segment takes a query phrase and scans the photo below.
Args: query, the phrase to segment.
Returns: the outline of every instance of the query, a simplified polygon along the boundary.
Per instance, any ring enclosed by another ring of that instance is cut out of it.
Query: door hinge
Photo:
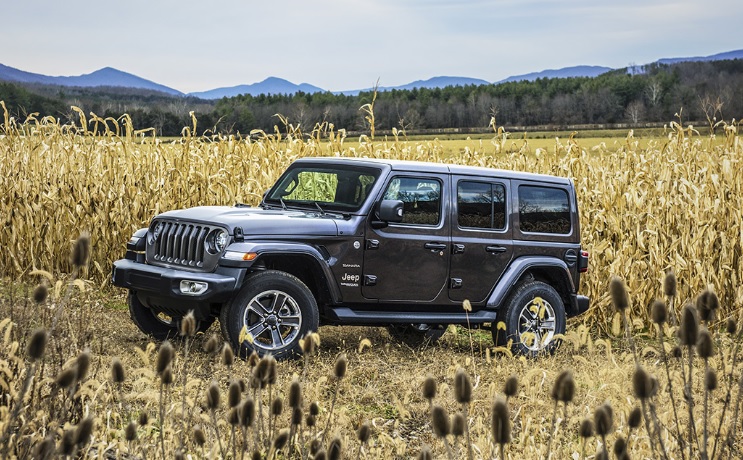
[[[377,283],[377,276],[375,275],[364,275],[364,285],[367,286],[375,286]]]
[[[463,244],[453,244],[452,247],[452,254],[463,254],[465,251],[465,245]]]
[[[463,283],[462,279],[458,278],[451,278],[450,281],[450,288],[453,289],[458,289],[462,287]]]
[[[366,242],[366,249],[369,250],[375,250],[379,248],[379,240],[375,239],[367,239]]]

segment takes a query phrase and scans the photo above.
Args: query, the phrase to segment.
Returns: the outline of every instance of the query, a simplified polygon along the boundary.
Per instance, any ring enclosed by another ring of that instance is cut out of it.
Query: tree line
[[[443,88],[382,91],[375,95],[370,91],[354,95],[300,92],[292,95],[244,95],[212,101],[166,95],[154,92],[107,88],[22,87],[7,83],[0,84],[0,97],[14,116],[24,118],[26,114],[35,112],[73,122],[79,116],[69,109],[70,105],[81,107],[85,113],[94,112],[99,116],[117,118],[127,112],[138,129],[154,127],[159,135],[180,136],[183,127],[192,125],[189,112],[193,111],[198,119],[200,133],[204,131],[246,135],[255,129],[273,133],[275,125],[284,128],[276,114],[280,114],[291,124],[308,133],[317,123],[330,122],[336,130],[368,132],[370,127],[361,106],[372,103],[376,130],[404,129],[408,133],[426,129],[487,127],[493,117],[499,126],[519,126],[664,122],[672,120],[681,112],[683,119],[696,121],[740,119],[743,114],[743,60],[687,62],[669,65],[655,64],[611,71],[597,77],[555,78],[487,85],[452,86]]]

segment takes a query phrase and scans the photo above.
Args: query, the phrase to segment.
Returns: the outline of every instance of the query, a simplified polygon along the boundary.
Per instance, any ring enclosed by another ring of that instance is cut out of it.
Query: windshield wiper
[[[288,210],[288,209],[285,203],[281,197],[279,197],[279,200],[283,210],[285,211]]]
[[[326,213],[323,209],[319,204],[317,201],[313,201],[313,202],[322,215],[324,216]]]

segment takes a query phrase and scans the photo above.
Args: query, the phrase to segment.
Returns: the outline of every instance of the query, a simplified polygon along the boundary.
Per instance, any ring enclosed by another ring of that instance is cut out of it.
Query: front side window
[[[355,167],[340,167],[336,165],[321,166],[295,165],[284,174],[266,197],[265,202],[273,205],[304,206],[315,208],[319,205],[322,209],[353,212],[358,210],[368,197],[374,184],[378,177],[379,171],[371,168]]]
[[[426,225],[437,225],[440,219],[441,207],[441,184],[438,180],[430,178],[399,177],[392,179],[385,192],[384,200],[399,200],[403,202],[403,224]]]
[[[500,230],[505,229],[505,187],[501,184],[467,181],[460,181],[457,188],[457,201],[458,225],[463,228],[493,229]]]
[[[564,189],[550,187],[532,186],[521,185],[519,189],[519,209],[520,227],[523,232],[566,234],[571,233],[571,218],[568,194]]]

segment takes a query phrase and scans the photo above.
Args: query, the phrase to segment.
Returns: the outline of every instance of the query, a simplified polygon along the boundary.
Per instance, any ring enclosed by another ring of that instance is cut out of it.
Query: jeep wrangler
[[[193,310],[200,331],[207,330],[218,317],[223,335],[243,357],[253,351],[282,358],[301,353],[300,340],[321,325],[387,326],[393,336],[412,342],[437,339],[450,324],[476,328],[490,326],[496,346],[510,346],[514,352],[529,355],[554,351],[569,318],[587,311],[590,299],[577,294],[580,274],[588,269],[588,253],[581,249],[576,192],[570,179],[475,167],[404,161],[345,158],[302,158],[291,164],[264,196],[259,206],[205,206],[162,213],[133,235],[127,244],[126,257],[113,263],[112,284],[129,290],[128,301],[131,319],[144,332],[159,340],[178,335],[180,318]]]

